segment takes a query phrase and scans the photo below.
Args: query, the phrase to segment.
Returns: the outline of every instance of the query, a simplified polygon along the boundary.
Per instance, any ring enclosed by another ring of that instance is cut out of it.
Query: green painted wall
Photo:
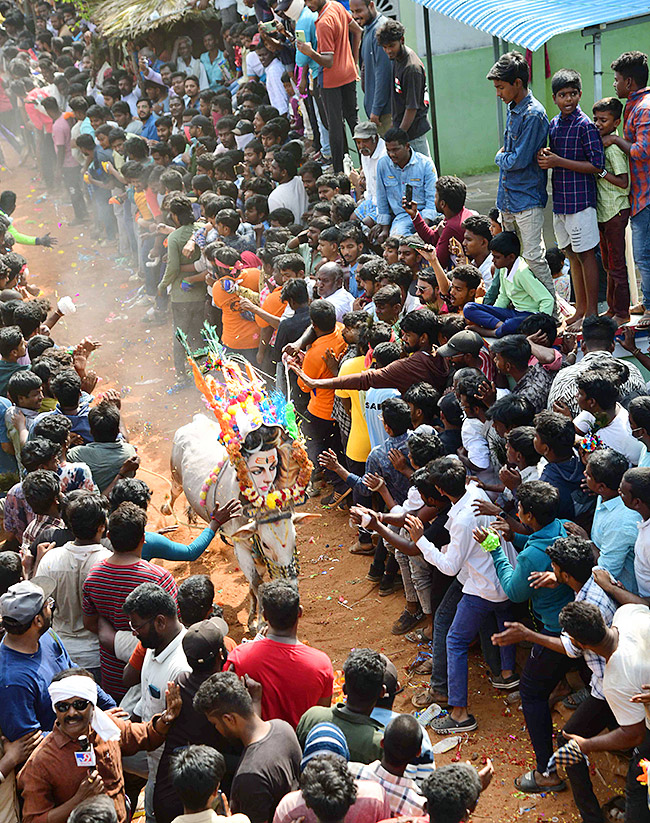
[[[497,171],[492,159],[503,141],[497,129],[497,107],[493,87],[485,78],[493,62],[493,48],[481,48],[434,56],[435,99],[440,149],[440,164],[442,173],[464,175]],[[591,41],[578,31],[554,37],[547,45],[551,75],[560,68],[574,68],[582,74],[584,87],[582,108],[590,114],[593,101],[593,53],[591,47],[585,48]],[[602,34],[603,96],[613,95],[613,73],[609,67],[611,62],[624,51],[638,50],[647,51],[650,40],[650,23],[642,23]],[[553,102],[549,80],[545,79],[544,48],[533,54],[533,76],[531,88],[536,97],[545,104],[550,118],[558,111]],[[415,2],[401,0],[400,17],[407,30],[407,44],[417,50],[416,32],[423,27],[422,9]],[[523,50],[513,44],[512,49]],[[435,31],[432,35],[435,44]]]

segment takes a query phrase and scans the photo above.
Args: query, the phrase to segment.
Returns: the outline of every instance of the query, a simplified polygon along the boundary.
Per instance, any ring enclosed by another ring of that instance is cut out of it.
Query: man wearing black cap
[[[442,346],[437,350],[439,355],[449,360],[450,366],[456,371],[465,367],[477,369],[483,373],[489,381],[493,381],[495,370],[488,349],[482,337],[475,331],[466,329],[455,334]]]
[[[237,148],[243,151],[244,149],[255,137],[253,124],[250,120],[242,119],[237,122],[237,123],[232,132],[236,139]]]
[[[223,638],[228,634],[228,625],[222,618],[214,617],[190,626],[182,641],[183,649],[192,671],[178,675],[175,682],[179,685],[182,704],[180,712],[168,735],[157,772],[153,803],[157,823],[170,823],[177,816],[183,813],[183,806],[172,785],[170,774],[170,761],[173,754],[178,748],[193,744],[206,744],[222,752],[226,763],[226,774],[221,782],[222,789],[229,795],[232,778],[237,769],[243,746],[238,742],[224,738],[202,713],[196,712],[193,707],[193,699],[201,684],[214,673],[221,671],[227,656]]]
[[[207,136],[214,137],[214,127],[212,121],[208,117],[199,114],[192,117],[189,126],[189,133],[192,138],[198,138]]]
[[[0,616],[5,635],[0,647],[0,727],[4,736],[13,741],[33,730],[49,731],[53,728],[55,716],[48,690],[53,675],[74,666],[67,652],[55,634],[50,631],[55,581],[45,577],[36,577],[29,581],[22,581],[11,586],[0,598]],[[98,687],[98,706],[103,709],[114,707],[116,702]]]

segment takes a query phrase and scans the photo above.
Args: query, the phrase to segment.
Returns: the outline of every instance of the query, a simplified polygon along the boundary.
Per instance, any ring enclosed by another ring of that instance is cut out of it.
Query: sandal
[[[407,667],[407,669],[410,674],[421,675],[432,675],[432,657],[429,653],[424,655],[418,655]]]
[[[436,692],[430,688],[426,688],[419,691],[415,692],[411,700],[412,705],[417,709],[424,709],[435,703],[441,706],[448,706],[448,697],[441,693]]]
[[[478,724],[474,716],[470,714],[467,720],[459,722],[453,719],[450,714],[444,716],[435,718],[429,725],[436,734],[442,735],[473,731],[478,728]]]
[[[423,629],[417,629],[405,635],[405,639],[411,643],[420,644],[426,644],[428,645],[432,643],[432,637],[429,637],[425,634]]]
[[[409,612],[406,608],[401,615],[393,625],[391,631],[392,635],[403,635],[415,628],[425,619],[425,615],[419,609],[414,613]]]
[[[647,329],[650,328],[650,313],[647,309],[639,321],[634,327],[637,330]]]
[[[514,780],[515,787],[520,791],[525,793],[536,794],[551,792],[558,792],[566,790],[566,782],[561,779],[559,783],[551,785],[542,785],[537,783],[534,771],[530,771],[519,777]]]
[[[575,709],[585,701],[589,696],[589,691],[587,688],[583,688],[569,695],[562,700],[562,704],[569,709]]]

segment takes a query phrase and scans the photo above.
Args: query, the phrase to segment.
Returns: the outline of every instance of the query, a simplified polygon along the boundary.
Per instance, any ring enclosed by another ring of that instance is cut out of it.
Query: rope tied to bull
[[[288,579],[295,580],[298,576],[300,571],[300,567],[297,548],[294,548],[292,559],[288,564],[281,564],[268,557],[265,553],[259,535],[255,534],[252,537],[252,551],[253,557],[261,559],[264,564],[269,575],[270,579]]]

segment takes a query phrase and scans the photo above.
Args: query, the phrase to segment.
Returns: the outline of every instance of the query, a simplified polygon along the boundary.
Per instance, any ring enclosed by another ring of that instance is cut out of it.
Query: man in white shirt
[[[638,592],[641,597],[650,597],[650,467],[636,467],[628,470],[623,476],[620,486],[620,495],[625,505],[630,509],[639,513],[644,520],[640,525],[634,549],[634,574],[637,582]]]
[[[463,224],[464,234],[462,246],[469,262],[475,266],[481,274],[486,290],[490,288],[493,278],[492,270],[493,258],[488,246],[492,237],[489,218],[481,215],[473,215],[465,220]]]
[[[322,265],[316,274],[316,280],[318,297],[327,301],[333,304],[336,310],[336,318],[337,322],[341,322],[344,315],[348,312],[352,311],[354,300],[352,294],[343,288],[343,281],[344,277],[342,268],[336,263],[327,263]]]
[[[353,137],[361,158],[361,162],[366,181],[366,198],[376,204],[377,174],[377,163],[386,153],[385,141],[378,134],[376,123],[368,121],[358,123],[354,131]]]
[[[268,198],[268,208],[270,212],[277,208],[285,207],[291,210],[296,223],[301,223],[303,215],[308,210],[308,199],[301,177],[297,175],[297,166],[293,155],[287,151],[279,151],[274,156],[271,166],[271,176],[277,185]]]
[[[175,599],[157,584],[148,582],[140,585],[128,595],[124,603],[124,611],[128,618],[133,633],[147,650],[141,673],[141,698],[134,710],[134,715],[145,721],[149,720],[165,706],[165,697],[168,683],[174,680],[181,673],[191,671],[182,646],[183,635],[187,632],[178,619],[177,606]],[[158,766],[163,750],[163,746],[147,754],[148,780],[145,789],[145,807],[148,823],[155,823],[153,812],[153,793]]]
[[[577,743],[582,753],[588,756],[595,752],[632,750],[626,783],[625,821],[629,823],[648,823],[650,816],[647,787],[637,782],[643,771],[638,762],[650,758],[650,693],[647,686],[650,682],[650,609],[645,605],[629,603],[620,607],[614,615],[611,628],[607,627],[599,607],[586,601],[574,601],[563,608],[559,616],[560,625],[577,647],[594,652],[606,660],[602,685],[606,700],[619,725],[617,729],[589,738],[568,734],[564,735]]]
[[[100,494],[88,492],[69,503],[66,510],[67,521],[75,539],[62,546],[51,549],[44,555],[36,571],[37,575],[53,579],[57,585],[53,593],[57,607],[53,613],[52,626],[60,638],[74,663],[91,671],[97,680],[101,672],[100,667],[99,641],[97,635],[84,628],[82,604],[83,596],[82,586],[90,570],[95,564],[111,555],[111,551],[100,544],[106,528],[106,511]],[[51,473],[38,471],[32,475],[46,475],[41,479],[46,484]]]
[[[624,455],[630,464],[637,465],[642,454],[642,443],[632,435],[628,412],[618,401],[620,397],[618,385],[628,379],[629,373],[627,366],[619,361],[612,361],[611,366],[595,366],[584,371],[576,379],[578,391],[577,401],[581,411],[573,420],[577,432],[585,434],[590,431],[596,434],[603,444]]]
[[[180,72],[185,72],[187,76],[193,75],[198,78],[200,91],[209,88],[209,82],[205,68],[200,59],[192,56],[192,50],[193,44],[190,37],[184,36],[177,39],[172,56],[172,63],[175,54],[177,51],[176,64],[176,70]]]
[[[135,118],[137,115],[137,102],[141,96],[141,91],[139,86],[134,87],[132,77],[126,73],[118,80],[118,87],[123,101],[127,102],[131,111],[131,115]]]
[[[475,730],[478,726],[475,717],[468,713],[468,648],[488,616],[493,613],[500,627],[507,621],[512,621],[511,604],[501,586],[491,557],[474,539],[473,530],[480,527],[489,528],[492,518],[485,515],[476,515],[473,506],[476,501],[489,502],[488,495],[473,482],[466,485],[466,469],[457,457],[445,456],[432,461],[428,466],[431,481],[441,494],[449,498],[452,504],[448,514],[447,528],[450,536],[450,544],[441,551],[423,536],[424,531],[421,521],[411,515],[406,515],[406,525],[423,558],[446,575],[457,576],[463,587],[463,592],[447,637],[448,696],[449,714],[432,722],[431,726],[437,734],[447,734]],[[515,657],[514,647],[501,647],[501,678],[511,687],[517,682],[514,677]],[[505,544],[513,566],[516,560],[511,545]]]

